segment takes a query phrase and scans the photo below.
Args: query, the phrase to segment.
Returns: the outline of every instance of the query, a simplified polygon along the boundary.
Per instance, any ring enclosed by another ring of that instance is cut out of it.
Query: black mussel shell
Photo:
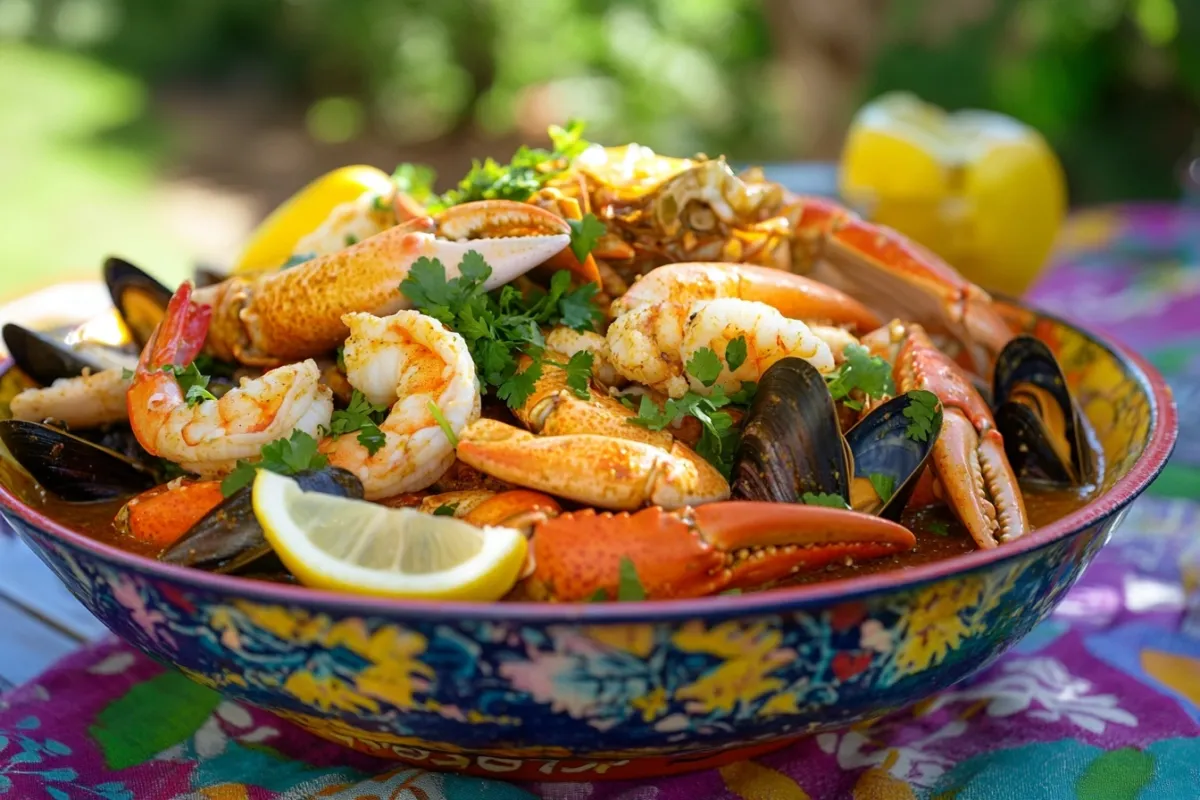
[[[822,376],[811,364],[801,358],[785,358],[775,363],[763,373],[756,396],[746,415],[742,439],[735,457],[732,478],[733,497],[751,500],[798,503],[806,493],[839,495],[849,502],[849,459],[832,397]]]
[[[1096,465],[1095,455],[1087,439],[1081,414],[1071,395],[1062,369],[1047,344],[1031,336],[1023,335],[1010,340],[997,358],[994,377],[993,406],[997,427],[1004,438],[1006,454],[1019,479],[1062,485],[1084,485],[1094,481]]]
[[[284,571],[255,516],[252,505],[252,486],[245,486],[232,494],[211,511],[159,556],[161,561],[227,574],[274,574]],[[294,477],[303,490],[357,499],[363,498],[363,485],[352,473],[338,468],[328,467],[320,470],[301,473]]]
[[[114,305],[138,346],[139,350],[143,348],[164,315],[172,293],[167,287],[139,268],[119,258],[111,257],[105,261],[103,271],[104,279]]]
[[[8,323],[3,326],[2,335],[5,346],[17,367],[25,374],[41,386],[48,386],[58,379],[77,377],[86,371],[97,372],[112,366],[83,349],[70,346],[60,339],[28,329],[14,323]]]
[[[13,457],[42,487],[66,501],[76,503],[109,500],[142,492],[158,484],[159,476],[152,470],[118,453],[60,429],[40,423],[17,420],[2,420],[0,424],[0,438]]]
[[[852,506],[861,511],[897,521],[908,502],[940,432],[943,412],[937,410],[928,431],[910,431],[911,419],[904,414],[911,404],[920,402],[909,393],[891,399],[877,407],[847,432],[846,437],[851,453],[856,490],[859,482],[867,482],[874,488],[864,495],[872,499],[869,504],[857,503],[859,492],[852,489]],[[881,492],[891,492],[885,498]]]

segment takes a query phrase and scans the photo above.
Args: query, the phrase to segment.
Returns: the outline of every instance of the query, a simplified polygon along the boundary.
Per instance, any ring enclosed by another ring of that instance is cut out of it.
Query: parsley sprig
[[[588,283],[572,290],[570,273],[561,270],[552,276],[548,291],[523,294],[510,284],[490,293],[483,291],[483,285],[493,270],[477,251],[469,251],[460,262],[458,276],[448,279],[444,265],[436,259],[420,258],[399,287],[419,311],[437,319],[465,338],[482,382],[496,390],[496,395],[514,409],[522,406],[542,373],[545,343],[541,328],[562,324],[579,331],[592,330],[603,314],[593,299],[599,287]],[[591,370],[591,355],[576,355],[566,364],[547,362],[568,370],[569,384],[578,393],[586,389]],[[523,370],[518,369],[518,359],[524,353],[532,362]]]
[[[906,429],[906,436],[913,441],[924,442],[940,428],[940,404],[936,395],[931,392],[923,390],[914,390],[905,394],[914,402],[908,404],[903,413],[910,422]]]
[[[619,563],[618,585],[616,601],[621,602],[633,602],[645,600],[648,595],[637,573],[635,564],[629,557],[623,556]],[[608,591],[602,586],[589,598],[589,602],[606,602],[610,600]]]
[[[886,396],[894,395],[896,391],[892,375],[892,367],[881,357],[871,355],[865,346],[851,344],[844,349],[845,360],[837,370],[827,376],[828,386],[834,401],[841,400],[848,407],[859,411],[863,406],[862,401],[851,396],[855,390],[859,390],[867,397],[876,399]]]
[[[840,509],[850,508],[841,494],[804,492],[800,500],[804,504],[822,506]]]
[[[743,382],[737,392],[730,396],[720,387],[714,385],[722,369],[720,357],[710,348],[699,348],[685,366],[686,371],[710,389],[706,396],[689,389],[682,397],[668,399],[661,409],[646,395],[642,395],[637,415],[630,422],[655,431],[662,430],[688,416],[694,417],[702,424],[703,432],[695,450],[727,478],[731,476],[733,459],[740,436],[731,416],[724,408],[731,405],[749,405],[758,386],[752,382]],[[746,344],[744,337],[737,337],[726,346],[726,358],[731,371],[745,362]]]
[[[349,433],[358,432],[357,440],[373,457],[386,443],[386,437],[379,427],[390,412],[388,406],[372,404],[358,389],[352,391],[351,399],[346,409],[340,409],[333,412],[330,425],[327,434],[336,438]]]
[[[162,367],[162,371],[173,375],[184,392],[186,401],[189,407],[195,406],[207,400],[215,400],[216,398],[207,388],[211,377],[202,373],[194,361],[185,367],[174,365],[166,365]]]
[[[262,446],[260,461],[253,463],[240,459],[234,471],[224,478],[221,485],[222,494],[227,497],[251,483],[258,469],[265,469],[283,475],[294,475],[304,471],[320,469],[328,465],[328,459],[318,451],[318,441],[310,435],[298,429],[293,431],[289,439],[280,439]]]

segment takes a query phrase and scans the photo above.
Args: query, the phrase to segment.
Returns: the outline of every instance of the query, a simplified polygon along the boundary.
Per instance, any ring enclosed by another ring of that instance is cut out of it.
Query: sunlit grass
[[[153,183],[161,147],[150,140],[122,143],[120,134],[141,121],[147,101],[143,87],[136,81],[88,59],[5,42],[0,47],[0,142],[0,267],[0,298],[6,299],[54,281],[96,277],[104,256],[117,253],[165,278],[182,278],[188,262],[182,243],[170,234],[156,209]]]

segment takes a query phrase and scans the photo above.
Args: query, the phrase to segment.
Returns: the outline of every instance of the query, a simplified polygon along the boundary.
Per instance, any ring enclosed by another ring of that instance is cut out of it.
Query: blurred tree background
[[[722,153],[739,162],[836,158],[847,123],[860,103],[888,89],[906,89],[947,108],[980,107],[1006,112],[1041,129],[1067,166],[1073,204],[1179,195],[1179,170],[1200,142],[1200,0],[503,0],[0,0],[0,173],[6,177],[0,212],[8,223],[0,244],[4,291],[59,270],[91,275],[103,254],[118,252],[180,274],[193,257],[227,260],[254,221],[310,178],[341,163],[366,162],[388,169],[400,160],[428,160],[449,184],[465,169],[471,156],[507,156],[518,141],[541,141],[547,124],[575,116],[589,120],[588,138],[607,143],[636,141],[673,154]]]

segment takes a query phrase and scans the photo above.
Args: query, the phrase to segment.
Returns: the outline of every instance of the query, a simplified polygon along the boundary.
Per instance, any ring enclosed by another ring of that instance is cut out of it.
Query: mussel
[[[911,404],[922,401],[910,394],[894,398],[872,410],[843,437],[834,402],[823,377],[810,363],[798,358],[786,358],[771,366],[762,376],[754,402],[748,410],[732,476],[732,495],[743,499],[793,503],[806,501],[806,495],[835,495],[855,509],[898,521],[929,456],[941,426],[941,412],[935,413],[930,433],[923,438],[908,435],[910,420],[905,412]]]
[[[791,503],[801,502],[805,494],[839,494],[848,502],[851,455],[838,425],[835,405],[823,377],[811,364],[801,358],[785,358],[775,363],[764,372],[744,423],[741,443],[735,456],[732,483],[733,494],[744,499]]]
[[[145,345],[163,316],[172,295],[171,290],[139,268],[128,262],[116,257],[110,257],[104,263],[103,276],[114,306],[117,310],[140,351]]]
[[[252,486],[246,486],[235,492],[219,504],[160,555],[161,561],[227,574],[278,574],[287,573],[268,543],[252,508]],[[295,478],[303,490],[357,499],[363,498],[363,487],[358,478],[348,471],[332,467],[298,474]]]
[[[1023,481],[1058,486],[1078,486],[1095,481],[1096,457],[1087,439],[1081,413],[1070,392],[1060,366],[1048,345],[1031,336],[1023,335],[1011,340],[999,354],[995,365],[993,393],[994,412],[997,428],[1004,437],[1006,454],[1018,478]]]
[[[76,377],[87,372],[96,372],[115,367],[131,367],[135,362],[120,352],[101,345],[82,343],[71,345],[59,338],[31,330],[14,323],[8,323],[3,326],[2,335],[5,347],[16,365],[22,372],[41,386],[48,386],[58,379]]]
[[[202,264],[197,264],[193,271],[193,279],[197,288],[213,285],[222,282],[228,277],[224,272],[217,268],[210,265]]]
[[[19,420],[2,420],[0,424],[0,438],[12,456],[43,488],[68,502],[78,503],[108,500],[140,493],[160,483],[162,476],[136,460],[50,425]]]
[[[877,407],[845,434],[852,457],[853,480],[850,493],[851,506],[857,510],[898,521],[914,489],[940,431],[942,420],[941,411],[935,413],[930,433],[923,438],[910,432],[911,419],[904,412],[922,400],[911,394],[905,394],[891,399]]]

